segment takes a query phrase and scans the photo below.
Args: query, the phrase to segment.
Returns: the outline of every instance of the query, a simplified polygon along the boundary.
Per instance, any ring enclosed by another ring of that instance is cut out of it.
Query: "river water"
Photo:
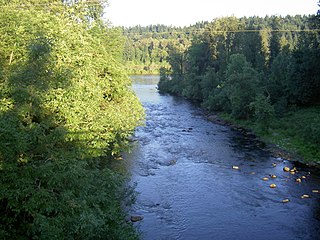
[[[145,107],[147,117],[145,126],[139,127],[135,134],[132,152],[124,155],[127,170],[131,175],[131,181],[137,184],[136,189],[139,193],[136,203],[133,207],[131,214],[145,217],[142,221],[134,223],[141,234],[141,238],[147,240],[168,239],[215,239],[219,240],[230,239],[246,240],[307,239],[320,239],[320,194],[313,190],[320,190],[320,173],[280,158],[272,157],[259,143],[238,132],[227,127],[215,124],[207,120],[200,109],[183,99],[157,93],[156,86],[159,76],[133,76],[134,90]],[[298,171],[293,174],[282,170],[286,166],[291,169],[296,167]],[[276,184],[276,188],[270,188],[270,184]],[[282,203],[283,199],[289,199],[288,203]],[[268,182],[261,179],[265,177],[269,177]],[[296,178],[301,178],[302,182],[296,182]],[[277,176],[271,179],[270,174]],[[235,165],[240,169],[232,169]]]

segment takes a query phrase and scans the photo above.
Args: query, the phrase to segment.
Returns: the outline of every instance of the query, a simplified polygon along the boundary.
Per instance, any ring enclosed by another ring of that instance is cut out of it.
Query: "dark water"
[[[143,239],[153,240],[162,239],[237,239],[241,240],[260,239],[320,239],[320,193],[316,193],[311,190],[320,190],[320,174],[296,165],[298,172],[291,174],[282,170],[286,166],[293,168],[294,164],[283,159],[273,157],[253,140],[224,126],[217,125],[208,121],[199,109],[183,99],[158,94],[156,87],[158,77],[144,76],[146,77],[134,77],[134,89],[145,107],[147,116],[146,126],[139,128],[136,132],[132,153],[125,156],[128,170],[132,175],[132,181],[137,183],[136,190],[140,193],[132,210],[132,215],[142,215],[144,220],[135,224],[141,233]],[[303,176],[307,177],[300,183],[295,180]],[[269,174],[274,174],[278,178],[270,179]],[[282,203],[282,199],[290,199],[289,203]],[[300,198],[305,194],[309,194],[310,198]],[[269,177],[269,181],[263,181],[262,177]],[[272,183],[276,184],[276,188],[268,187]],[[232,166],[238,166],[239,170],[233,169]]]

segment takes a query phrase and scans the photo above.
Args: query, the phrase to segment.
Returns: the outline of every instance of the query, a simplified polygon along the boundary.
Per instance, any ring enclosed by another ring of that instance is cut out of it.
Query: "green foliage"
[[[250,108],[254,111],[254,115],[255,121],[259,124],[260,124],[261,129],[266,130],[267,130],[268,127],[270,123],[275,116],[275,114],[274,107],[271,105],[270,98],[262,94],[260,94],[256,96],[255,101],[254,101],[250,104]]]
[[[130,81],[119,61],[122,57],[121,42],[121,33],[104,25],[100,17],[103,1],[75,3],[71,1],[62,2],[22,1],[16,0],[2,5],[0,15],[0,155],[0,187],[1,217],[0,237],[4,239],[60,239],[64,238],[89,239],[135,239],[136,235],[131,226],[125,222],[122,201],[127,194],[123,177],[107,168],[106,161],[119,153],[136,126],[140,123],[143,115],[141,106],[130,88]]]
[[[235,54],[230,57],[230,61],[227,68],[226,75],[226,82],[224,86],[226,89],[228,98],[231,104],[232,111],[232,115],[237,118],[241,119],[247,119],[252,116],[250,105],[254,100],[258,92],[258,74],[250,65],[246,60],[244,55],[239,54]]]
[[[183,51],[170,51],[168,58],[172,70],[171,91],[179,95],[202,101],[204,106],[210,109],[231,111],[236,118],[247,118],[253,116],[248,105],[254,101],[255,97],[265,89],[270,96],[270,100],[278,115],[283,114],[290,105],[294,104],[307,106],[319,103],[320,90],[319,81],[319,70],[315,65],[319,65],[319,33],[310,31],[303,32],[299,31],[315,28],[319,26],[316,16],[289,16],[285,17],[269,16],[262,18],[255,17],[245,18],[237,18],[233,17],[219,18],[208,24],[194,36],[190,47]],[[241,64],[232,63],[237,68],[233,74],[228,73],[232,59],[236,54],[241,54],[250,65],[241,68]],[[170,91],[169,84],[166,88]]]
[[[214,69],[209,67],[208,67],[202,79],[200,84],[203,98],[203,100],[207,99],[210,95],[212,91],[214,91],[217,87],[219,83],[219,80],[217,75]]]
[[[100,169],[94,165],[96,160],[83,161],[68,159],[56,159],[55,163],[49,160],[45,163],[33,164],[25,163],[6,165],[4,169],[5,178],[1,182],[1,211],[2,215],[0,233],[3,239],[28,239],[33,238],[48,239],[136,239],[135,234],[130,227],[124,220],[123,207],[120,203],[128,196],[123,187],[125,183],[124,179],[106,168]]]
[[[288,111],[280,118],[272,118],[264,125],[254,119],[240,120],[233,118],[230,114],[222,113],[218,115],[227,121],[242,127],[253,130],[258,136],[262,138],[265,142],[274,144],[277,146],[290,152],[298,158],[307,163],[314,163],[318,165],[320,164],[319,138],[320,109],[318,105],[317,107],[298,108],[293,111]]]
[[[303,46],[301,49],[295,51],[293,55],[294,67],[290,84],[289,89],[290,95],[288,100],[292,103],[306,106],[315,104],[320,103],[320,71],[319,67],[320,61],[320,47],[316,46],[311,48]]]
[[[170,51],[168,57],[172,72],[171,77],[159,82],[159,89],[164,92],[172,93],[202,102],[202,106],[209,110],[220,111],[230,114],[232,119],[252,121],[264,132],[268,132],[274,119],[274,114],[278,117],[284,117],[288,111],[296,107],[308,107],[317,106],[320,102],[320,60],[319,15],[302,16],[298,15],[284,17],[274,16],[241,18],[231,17],[214,19],[211,23],[206,24],[201,31],[194,35],[190,47],[182,51]],[[313,139],[313,135],[309,129],[304,131]],[[301,145],[308,137],[299,139]],[[317,132],[316,124],[312,131]],[[311,144],[319,144],[315,142]]]
[[[123,29],[123,32],[126,37],[126,41],[124,53],[124,59],[127,70],[131,74],[159,74],[160,67],[170,69],[169,58],[172,58],[172,54],[173,46],[177,47],[179,45],[186,50],[186,48],[189,44],[190,40],[194,34],[194,31],[203,27],[208,23],[203,22],[202,23],[198,23],[193,26],[181,28],[182,27],[176,27],[161,25],[152,25],[144,27],[140,26],[131,27]]]
[[[279,116],[287,107],[287,101],[289,97],[289,82],[292,75],[293,68],[292,61],[292,56],[287,53],[282,53],[277,56],[274,60],[271,66],[271,73],[268,79],[267,87],[270,94],[271,103],[275,105],[276,111]]]
[[[306,108],[299,108],[293,111],[289,111],[281,118],[273,119],[269,124],[269,133],[265,137],[269,141],[270,141],[303,157],[304,161],[309,162],[315,162],[320,163],[319,138],[320,124],[320,111],[319,107],[310,107]]]
[[[169,92],[172,87],[170,81],[169,83],[170,79],[169,72],[166,68],[160,68],[160,80],[158,84],[158,88],[160,92]]]
[[[166,91],[176,95],[182,95],[182,91],[183,91],[185,87],[185,83],[184,82],[183,77],[185,73],[185,64],[187,55],[185,52],[187,48],[187,45],[183,42],[178,41],[169,45],[168,48],[169,55],[167,59],[171,67],[171,72],[172,78],[168,79],[169,78],[160,78],[159,86],[159,91],[163,91],[162,92]],[[170,83],[167,83],[169,79]]]

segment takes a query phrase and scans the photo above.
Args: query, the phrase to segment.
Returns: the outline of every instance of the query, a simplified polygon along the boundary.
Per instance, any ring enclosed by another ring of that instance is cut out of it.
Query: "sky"
[[[280,15],[284,16],[288,15],[305,14],[315,14],[319,8],[317,4],[319,0],[109,0],[109,7],[106,8],[105,18],[109,20],[113,26],[124,26],[126,27],[138,25],[145,26],[152,24],[162,24],[176,26],[188,26],[194,24],[199,21],[211,21],[215,18],[225,16],[231,16],[233,15],[237,17],[250,16]]]

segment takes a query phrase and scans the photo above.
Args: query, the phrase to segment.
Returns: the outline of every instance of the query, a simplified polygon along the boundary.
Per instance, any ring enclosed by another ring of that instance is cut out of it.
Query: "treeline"
[[[167,59],[170,64],[170,69],[162,69],[159,90],[199,101],[209,110],[228,113],[234,119],[250,120],[258,125],[267,132],[273,118],[283,116],[287,112],[298,107],[307,107],[320,105],[320,27],[319,14],[309,16],[288,16],[284,17],[276,16],[242,18],[230,17],[216,19],[205,27],[204,31],[193,37],[191,45],[187,49],[173,48]],[[306,124],[301,124],[300,132],[306,141],[318,149],[320,144],[319,139],[320,129],[319,117],[311,121],[310,125]]]
[[[130,88],[131,82],[121,64],[123,53],[122,44],[124,40],[121,32],[110,28],[102,22],[102,14],[106,1],[100,0],[83,1],[21,0],[0,0],[0,216],[0,239],[136,239],[137,235],[132,226],[125,221],[124,206],[133,196],[127,188],[124,177],[108,168],[108,160],[117,157],[130,135],[143,117],[142,107]]]
[[[167,59],[170,49],[175,48],[175,46],[189,46],[191,38],[194,36],[197,31],[203,29],[207,22],[198,22],[194,26],[186,27],[177,27],[162,25],[137,26],[122,29],[123,33],[126,37],[124,53],[124,61],[128,71],[132,74],[158,74],[161,67],[162,68],[170,68]]]

